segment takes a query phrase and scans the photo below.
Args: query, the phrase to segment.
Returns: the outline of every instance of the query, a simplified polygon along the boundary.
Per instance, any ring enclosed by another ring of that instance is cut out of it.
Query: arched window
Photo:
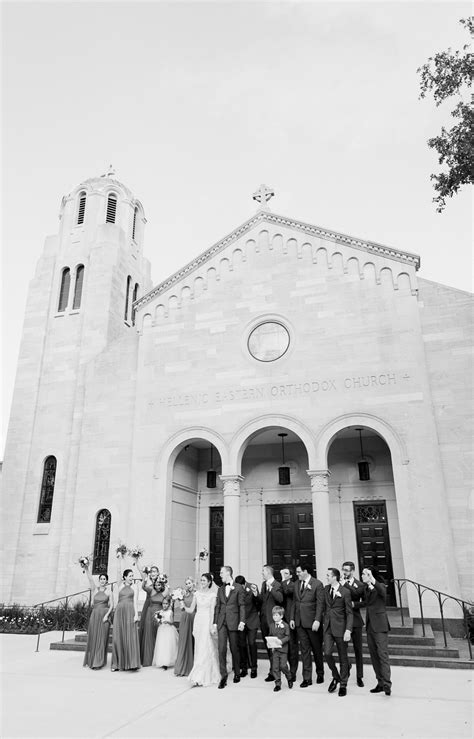
[[[44,464],[40,500],[37,519],[37,523],[49,523],[51,519],[51,513],[53,500],[55,481],[57,461],[54,456],[48,456],[45,461]]]
[[[68,304],[70,284],[71,278],[70,273],[70,269],[66,267],[62,273],[59,300],[58,308],[58,312],[64,312]]]
[[[139,286],[137,282],[134,287],[132,301],[131,318],[132,316],[132,325],[135,325],[135,310],[133,306],[133,303],[137,300],[138,296],[138,292]]]
[[[109,193],[107,200],[106,223],[115,223],[116,218],[117,202],[117,196],[113,193]]]
[[[82,225],[84,222],[86,203],[86,192],[82,191],[79,195],[79,201],[77,221],[77,225]]]
[[[131,276],[127,276],[126,291],[125,303],[124,320],[128,322],[129,308],[130,293],[131,285]]]
[[[135,240],[136,236],[136,229],[138,213],[138,206],[136,206],[134,210],[133,220],[132,231],[132,239]]]
[[[96,519],[94,542],[93,561],[92,574],[101,575],[99,574],[107,573],[109,548],[110,542],[111,520],[111,513],[108,509],[103,509],[98,512]]]
[[[73,309],[79,309],[81,304],[82,291],[83,287],[84,271],[84,265],[79,265],[76,270],[76,275],[74,295],[73,304]]]

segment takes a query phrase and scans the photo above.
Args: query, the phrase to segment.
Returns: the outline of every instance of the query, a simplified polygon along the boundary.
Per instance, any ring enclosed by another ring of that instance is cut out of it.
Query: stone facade
[[[468,519],[471,470],[469,374],[472,343],[470,295],[417,278],[417,256],[275,215],[262,205],[255,216],[159,286],[151,288],[148,263],[142,256],[143,238],[132,240],[129,228],[138,203],[123,185],[107,178],[89,181],[75,190],[63,206],[60,235],[48,239],[30,290],[4,466],[5,600],[39,601],[79,589],[84,581],[74,557],[92,548],[97,511],[106,507],[113,517],[109,566],[113,571],[115,542],[139,543],[178,582],[194,568],[193,558],[200,547],[209,545],[209,515],[214,505],[224,508],[224,558],[256,582],[266,555],[265,509],[271,504],[311,503],[314,518],[316,561],[322,571],[346,558],[358,560],[352,505],[357,500],[386,500],[394,576],[409,578],[454,594],[471,595],[472,528]],[[251,330],[268,321],[284,326],[289,336],[289,349],[276,361],[257,361],[248,350]],[[81,310],[55,313],[62,267],[80,263],[87,266]],[[51,523],[37,524],[43,460],[52,453],[58,461]],[[356,427],[370,434],[368,454],[375,468],[368,483],[357,477],[357,440],[343,435]],[[275,476],[280,452],[274,441],[279,430],[288,431],[292,484],[281,488]],[[127,274],[140,285],[134,326],[123,320]],[[104,203],[111,188],[118,194],[121,223],[103,224]],[[78,192],[88,192],[86,226],[73,226]],[[217,488],[206,489],[209,445],[216,449]],[[275,432],[261,443],[253,444],[266,429]]]

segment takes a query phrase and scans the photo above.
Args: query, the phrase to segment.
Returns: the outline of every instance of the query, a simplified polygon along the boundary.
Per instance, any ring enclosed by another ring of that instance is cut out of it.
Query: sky
[[[118,178],[142,201],[146,213],[145,254],[151,261],[153,283],[158,283],[253,215],[257,207],[250,196],[264,182],[276,190],[270,206],[275,213],[421,255],[420,276],[464,290],[472,290],[471,203],[467,188],[450,200],[443,214],[436,213],[430,174],[439,171],[436,154],[425,143],[451,122],[452,101],[436,108],[432,99],[420,100],[417,68],[439,50],[462,47],[468,38],[458,21],[471,13],[468,2],[297,2],[293,0],[253,2],[113,2],[3,2],[2,84],[3,356],[2,367],[3,435],[7,428],[28,286],[47,235],[57,233],[60,199],[84,179],[104,173],[112,162]]]

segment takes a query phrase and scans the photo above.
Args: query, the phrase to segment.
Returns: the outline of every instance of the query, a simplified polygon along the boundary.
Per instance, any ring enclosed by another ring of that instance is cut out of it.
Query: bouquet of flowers
[[[144,575],[148,575],[150,573],[151,569],[149,566],[144,566],[142,569],[142,571]]]
[[[154,618],[157,622],[159,626],[162,622],[162,612],[160,611],[156,611],[154,614]]]
[[[173,590],[171,594],[172,601],[176,602],[177,601],[183,601],[185,596],[185,592],[183,588],[179,587]]]
[[[134,546],[136,547],[132,547],[127,550],[130,557],[136,561],[137,560],[142,557],[144,552],[143,548],[142,548],[138,546]]]
[[[116,549],[116,556],[119,557],[124,557],[127,553],[128,549],[126,545],[122,543],[119,543],[118,547]]]
[[[158,575],[157,579],[157,583],[163,584],[165,587],[168,583],[168,577],[165,573],[161,573],[163,574]]]
[[[90,563],[90,560],[89,556],[83,555],[81,555],[78,559],[78,563],[82,568],[84,572],[87,567],[88,567]]]
[[[206,561],[209,555],[208,549],[206,547],[202,547],[196,557],[194,557],[193,561],[195,561],[199,559],[201,561]]]

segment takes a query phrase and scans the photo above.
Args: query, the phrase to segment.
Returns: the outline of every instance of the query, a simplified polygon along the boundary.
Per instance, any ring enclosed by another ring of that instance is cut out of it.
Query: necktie
[[[300,590],[300,594],[302,595],[304,591],[305,583],[303,580],[301,583]]]
[[[332,586],[331,591],[331,599],[334,599],[335,595],[335,590]]]

